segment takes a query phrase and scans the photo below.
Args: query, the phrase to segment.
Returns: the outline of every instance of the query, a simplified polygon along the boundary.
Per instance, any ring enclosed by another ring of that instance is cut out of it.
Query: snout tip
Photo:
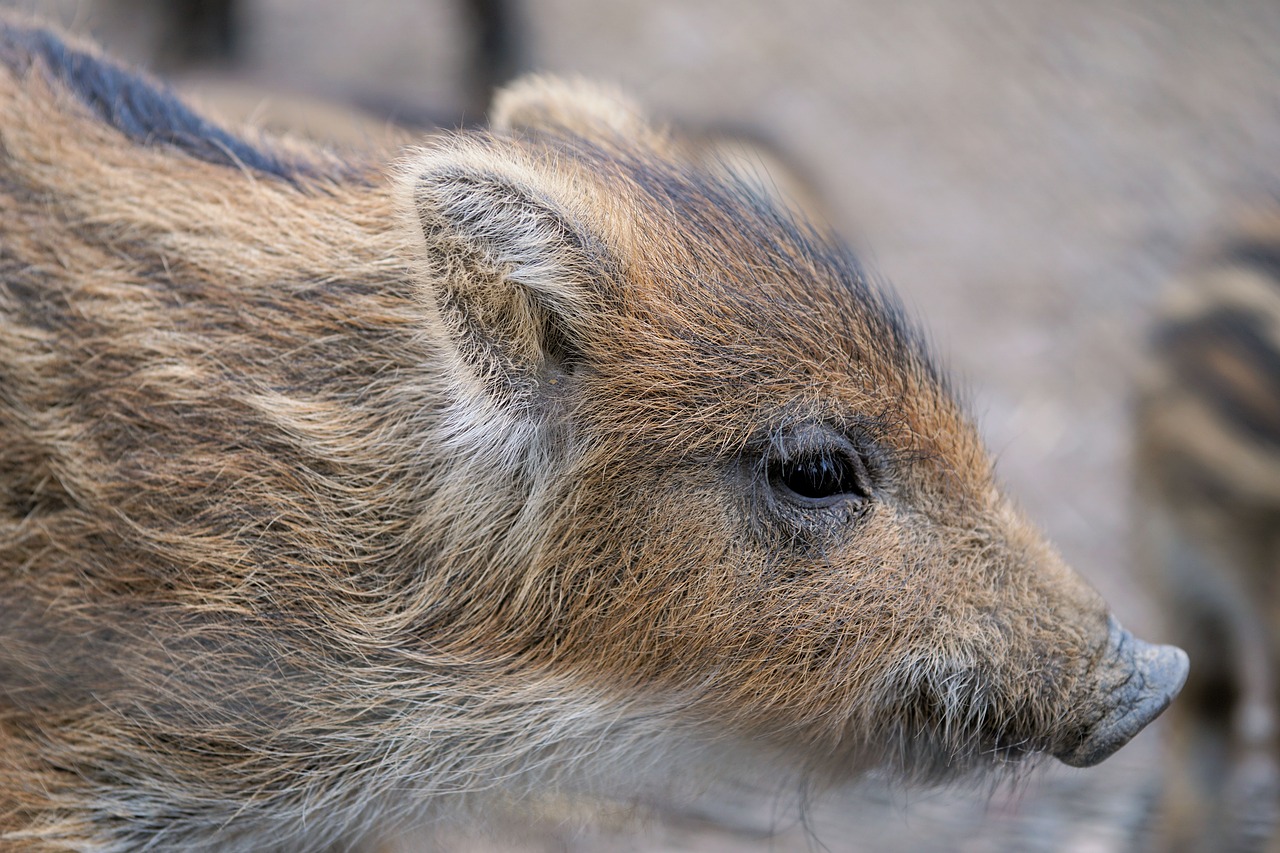
[[[1126,674],[1104,697],[1106,712],[1075,745],[1054,755],[1065,764],[1076,767],[1087,767],[1097,764],[1117,751],[1165,710],[1183,687],[1189,672],[1189,658],[1183,650],[1174,646],[1149,644],[1137,639],[1113,622],[1111,645],[1115,653],[1110,666],[1119,668]]]

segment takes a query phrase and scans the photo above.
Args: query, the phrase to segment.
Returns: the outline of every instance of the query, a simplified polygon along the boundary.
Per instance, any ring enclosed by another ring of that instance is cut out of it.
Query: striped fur
[[[758,764],[811,785],[881,768],[907,779],[938,779],[1047,751],[1079,765],[1101,760],[1162,708],[1180,681],[1177,669],[1152,695],[1133,693],[1139,648],[998,490],[987,454],[913,327],[842,246],[727,166],[712,168],[620,97],[588,85],[532,78],[505,91],[490,131],[446,135],[356,161],[202,118],[151,82],[58,35],[10,21],[0,25],[0,539],[0,847],[27,850],[308,850],[370,846],[406,823],[554,793],[661,796]]]
[[[1169,793],[1168,849],[1214,851],[1263,850],[1280,817],[1280,746],[1277,742],[1280,662],[1280,352],[1280,217],[1273,214],[1250,219],[1236,236],[1199,261],[1174,291],[1154,333],[1139,406],[1137,455],[1147,557],[1165,597],[1174,634],[1198,663],[1176,717],[1181,775]]]

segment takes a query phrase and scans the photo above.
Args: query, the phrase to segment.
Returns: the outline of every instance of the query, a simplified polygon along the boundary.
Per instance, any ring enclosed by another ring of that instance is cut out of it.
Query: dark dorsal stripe
[[[1207,314],[1162,328],[1156,336],[1156,347],[1168,356],[1173,366],[1205,400],[1213,405],[1225,419],[1264,444],[1280,447],[1280,352],[1275,341],[1267,336],[1258,316],[1244,310],[1223,308]]]
[[[1253,240],[1244,240],[1227,245],[1218,257],[1219,262],[1227,264],[1255,269],[1271,278],[1277,288],[1280,288],[1280,242],[1268,242]]]
[[[287,161],[232,134],[194,112],[171,90],[139,73],[105,59],[68,46],[55,33],[44,29],[0,22],[0,62],[17,71],[26,73],[34,64],[75,95],[102,120],[140,145],[167,145],[208,163],[249,169],[291,181],[314,173],[309,164]]]

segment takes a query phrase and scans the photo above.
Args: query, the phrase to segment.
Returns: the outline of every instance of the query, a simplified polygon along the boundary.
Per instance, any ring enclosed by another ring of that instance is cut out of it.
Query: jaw
[[[1011,692],[977,674],[986,668],[973,662],[961,668],[953,664],[916,675],[909,683],[894,686],[895,703],[878,711],[880,725],[866,727],[877,735],[859,740],[876,764],[898,778],[930,784],[986,772],[1021,774],[1044,757],[1053,757],[1072,767],[1090,767],[1111,756],[1163,712],[1180,690],[1188,674],[1187,655],[1179,648],[1145,643],[1121,627],[1114,617],[1108,617],[1099,651],[1072,691],[1055,697],[1037,696],[1019,691],[1015,683]]]

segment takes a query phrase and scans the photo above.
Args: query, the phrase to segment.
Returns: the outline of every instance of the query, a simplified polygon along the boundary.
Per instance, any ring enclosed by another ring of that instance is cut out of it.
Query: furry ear
[[[528,75],[497,91],[491,110],[490,127],[498,133],[529,133],[533,132],[568,133],[588,139],[627,140],[629,144],[648,144],[660,147],[666,140],[665,134],[650,124],[637,104],[617,90],[579,79],[565,79],[542,75]]]
[[[425,290],[438,311],[460,369],[499,401],[529,404],[537,391],[572,374],[581,359],[581,332],[596,313],[595,282],[607,269],[599,242],[553,198],[550,183],[514,161],[482,154],[468,157],[464,152],[425,152],[401,175],[402,187],[425,242]]]

